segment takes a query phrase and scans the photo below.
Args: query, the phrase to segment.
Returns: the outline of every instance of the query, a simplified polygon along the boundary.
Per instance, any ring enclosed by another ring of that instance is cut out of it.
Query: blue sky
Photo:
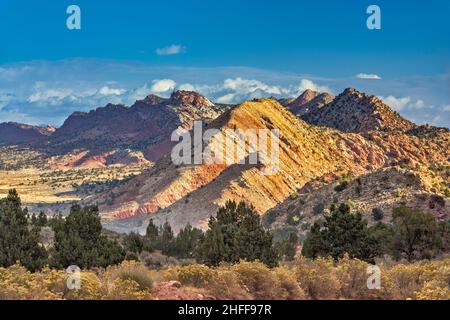
[[[65,117],[75,110],[89,110],[111,101],[129,104],[151,91],[166,96],[174,88],[196,89],[212,99],[227,102],[267,95],[283,96],[295,95],[307,87],[338,93],[348,85],[382,97],[401,113],[416,122],[450,127],[450,22],[450,1],[368,1],[362,0],[330,1],[270,0],[185,1],[175,0],[169,1],[43,0],[39,1],[1,0],[0,5],[0,121],[22,121],[36,124],[43,123],[61,124]],[[366,26],[366,9],[372,3],[381,7],[382,30],[368,30]],[[71,3],[81,7],[81,30],[67,30],[66,25],[66,9]],[[361,79],[361,74],[377,75],[379,79]]]

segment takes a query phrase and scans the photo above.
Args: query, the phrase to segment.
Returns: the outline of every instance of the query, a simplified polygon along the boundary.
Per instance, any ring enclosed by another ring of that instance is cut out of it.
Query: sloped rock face
[[[5,123],[0,123],[0,145],[10,145],[35,142],[45,139],[48,136],[54,132],[54,128],[50,126],[44,127],[34,126],[25,124],[10,122]]]
[[[351,88],[348,88],[330,103],[311,112],[305,113],[301,118],[312,124],[334,128],[346,132],[356,132],[360,133],[372,131],[405,131],[410,130],[416,127],[413,123],[401,117],[398,113],[394,111],[377,97],[368,95]]]
[[[334,98],[335,97],[327,93],[321,93],[309,101],[295,108],[291,108],[291,111],[298,116],[302,117],[304,115],[310,113],[314,113],[316,112],[327,104],[332,102]]]
[[[286,106],[287,108],[291,110],[291,111],[301,107],[303,105],[309,102],[315,98],[320,95],[320,93],[309,89],[306,89],[302,94],[292,101],[289,102]]]
[[[419,163],[425,167],[437,164],[448,164],[449,152],[448,147],[442,139],[429,140],[397,131],[376,131],[368,135],[344,132],[329,128],[312,126],[295,116],[273,99],[262,99],[252,102],[246,102],[228,111],[210,123],[207,128],[213,128],[223,131],[229,129],[278,129],[280,133],[280,144],[279,169],[275,174],[267,175],[263,173],[261,164],[253,165],[243,165],[236,162],[218,165],[173,165],[169,156],[156,163],[155,167],[130,180],[127,184],[91,200],[101,204],[100,208],[104,218],[111,224],[119,218],[128,218],[120,222],[125,229],[132,225],[138,228],[145,228],[145,224],[151,217],[157,223],[170,222],[176,231],[187,224],[205,228],[208,218],[216,212],[217,208],[228,200],[245,201],[253,205],[261,214],[285,200],[303,186],[314,179],[331,175],[339,176],[350,173],[357,176],[388,166]],[[203,143],[212,150],[217,150],[222,146],[217,139],[212,138]],[[245,146],[247,141],[241,141]]]
[[[450,218],[450,201],[430,191],[429,187],[419,174],[413,171],[396,167],[382,169],[357,177],[352,178],[345,187],[336,188],[342,184],[335,175],[328,180],[324,179],[312,181],[306,185],[288,199],[266,212],[263,218],[264,223],[273,229],[278,229],[288,227],[296,227],[300,233],[306,234],[312,224],[318,219],[322,218],[332,204],[349,203],[354,211],[361,212],[371,225],[375,223],[372,216],[372,210],[376,208],[384,212],[383,221],[387,223],[391,221],[393,208],[400,205],[405,205],[423,210],[432,214],[438,219],[445,221]]]

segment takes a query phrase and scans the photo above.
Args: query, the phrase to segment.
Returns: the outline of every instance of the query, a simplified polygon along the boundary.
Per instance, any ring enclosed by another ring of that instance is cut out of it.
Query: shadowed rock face
[[[301,117],[309,113],[314,113],[324,106],[333,101],[334,98],[335,97],[327,93],[321,93],[304,103],[292,106],[289,107],[292,113],[296,115]]]
[[[170,98],[166,99],[151,94],[142,100],[137,101],[130,107],[119,105],[109,104],[104,107],[98,108],[89,112],[76,112],[67,118],[63,125],[43,143],[37,146],[52,155],[62,155],[81,150],[88,151],[81,162],[77,162],[74,166],[80,166],[88,162],[92,163],[92,158],[104,163],[111,158],[111,153],[126,150],[141,151],[148,161],[155,161],[165,154],[171,145],[170,140],[171,133],[179,128],[190,129],[194,120],[212,120],[227,108],[216,106],[198,93],[186,91],[175,91]],[[112,157],[116,160],[121,157]]]
[[[292,101],[291,101],[285,106],[288,107],[293,113],[297,113],[296,112],[292,111],[300,108],[300,107],[309,102],[315,98],[320,95],[320,93],[309,89],[306,89],[302,94]]]
[[[23,124],[12,122],[8,122],[6,123],[0,123],[0,145],[11,145],[25,143],[36,142],[46,138],[48,136],[53,133],[55,129],[50,126],[46,127],[42,127]]]

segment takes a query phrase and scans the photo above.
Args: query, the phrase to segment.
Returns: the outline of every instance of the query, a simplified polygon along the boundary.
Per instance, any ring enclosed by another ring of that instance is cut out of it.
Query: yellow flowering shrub
[[[335,273],[334,263],[332,259],[319,258],[313,261],[300,256],[296,261],[294,270],[296,278],[302,288],[310,299],[334,299],[339,298],[339,296],[341,285]]]
[[[45,268],[39,273],[32,273],[28,271],[23,267],[18,264],[16,264],[7,268],[0,268],[0,299],[5,300],[11,300],[15,299],[22,300],[43,300],[52,299],[50,300],[62,299],[64,294],[65,272],[57,270],[52,270]]]
[[[243,261],[231,267],[230,269],[237,273],[238,277],[245,287],[244,288],[257,299],[280,299],[280,285],[279,280],[276,276],[267,266],[260,262],[252,262]]]
[[[285,267],[278,267],[273,270],[273,272],[277,278],[280,288],[279,296],[278,299],[289,300],[302,300],[306,299],[306,295],[303,289],[301,288],[299,283],[298,283],[294,273],[289,268]]]
[[[187,285],[191,285],[199,288],[207,285],[213,281],[213,279],[217,277],[217,271],[205,265],[199,264],[193,264],[191,265],[183,266],[178,268],[177,272],[178,276],[178,280],[183,284]]]
[[[102,299],[105,295],[107,291],[103,284],[100,280],[98,276],[92,272],[81,272],[80,279],[81,280],[80,285],[80,289],[67,290],[66,299],[75,300],[98,300]]]
[[[381,290],[371,290],[367,289],[367,268],[369,264],[363,261],[346,257],[335,262],[331,259],[321,258],[314,260],[299,257],[292,266],[282,266],[271,269],[259,262],[249,262],[243,261],[234,265],[223,264],[214,268],[199,264],[174,267],[161,270],[149,270],[142,263],[134,261],[125,261],[119,265],[97,270],[84,270],[80,272],[81,280],[79,289],[68,290],[66,283],[68,276],[65,270],[55,270],[47,267],[33,274],[18,264],[5,268],[0,268],[0,299],[54,300],[63,299],[80,299],[84,300],[117,299],[135,300],[158,299],[161,287],[158,283],[173,280],[181,281],[181,287],[170,287],[174,294],[181,294],[186,297],[212,297],[218,299],[393,299],[450,300],[450,258],[438,260],[413,263],[381,264]],[[163,298],[170,298],[171,291],[163,291]],[[196,289],[188,287],[195,285]]]
[[[116,300],[149,300],[154,299],[150,291],[141,289],[139,283],[133,280],[128,279],[116,278],[113,283],[110,291],[108,292],[107,299]]]
[[[351,299],[366,299],[373,298],[376,293],[376,290],[369,290],[367,287],[367,280],[369,275],[367,273],[367,268],[370,266],[367,262],[356,259],[350,259],[347,254],[346,256],[338,261],[335,268],[335,272],[337,279],[341,285],[340,292],[340,297]]]

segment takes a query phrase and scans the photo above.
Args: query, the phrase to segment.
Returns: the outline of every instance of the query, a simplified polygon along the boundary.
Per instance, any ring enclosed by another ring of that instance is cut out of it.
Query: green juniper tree
[[[27,210],[21,208],[21,200],[15,189],[11,189],[6,198],[0,200],[0,266],[7,267],[18,262],[31,271],[35,271],[39,269],[47,263],[47,253],[45,249],[39,242],[39,237],[40,228],[34,226],[30,226],[28,222],[28,214]]]
[[[370,233],[367,224],[360,213],[352,214],[349,206],[345,204],[341,204],[338,208],[332,211],[330,215],[325,216],[325,220],[322,225],[315,223],[306,238],[303,244],[302,253],[305,257],[315,258],[319,256],[330,256],[336,259],[342,258],[346,253],[352,258],[358,258],[369,262],[373,262],[374,258],[379,252],[377,243],[374,237]]]
[[[399,258],[404,257],[409,261],[424,259],[429,259],[435,257],[441,250],[443,244],[442,240],[444,235],[442,228],[432,214],[424,212],[404,206],[401,206],[393,209],[392,224],[392,229],[393,239],[392,248],[394,257]]]
[[[253,207],[249,207],[243,201],[238,204],[229,200],[224,207],[219,208],[218,212],[216,217],[211,217],[209,221],[209,229],[205,234],[198,247],[197,254],[198,260],[208,265],[218,265],[221,261],[235,263],[242,259],[249,261],[259,260],[271,267],[278,265],[278,257],[274,249],[273,242],[273,237],[271,233],[263,228],[259,216]]]
[[[82,207],[78,205],[73,205],[68,216],[64,220],[59,220],[53,226],[55,233],[55,238],[53,260],[55,266],[65,268],[70,265],[76,265],[82,268],[99,267],[104,267],[119,263],[124,260],[125,252],[123,248],[116,242],[107,238],[102,232],[102,228],[97,206],[90,206]]]

